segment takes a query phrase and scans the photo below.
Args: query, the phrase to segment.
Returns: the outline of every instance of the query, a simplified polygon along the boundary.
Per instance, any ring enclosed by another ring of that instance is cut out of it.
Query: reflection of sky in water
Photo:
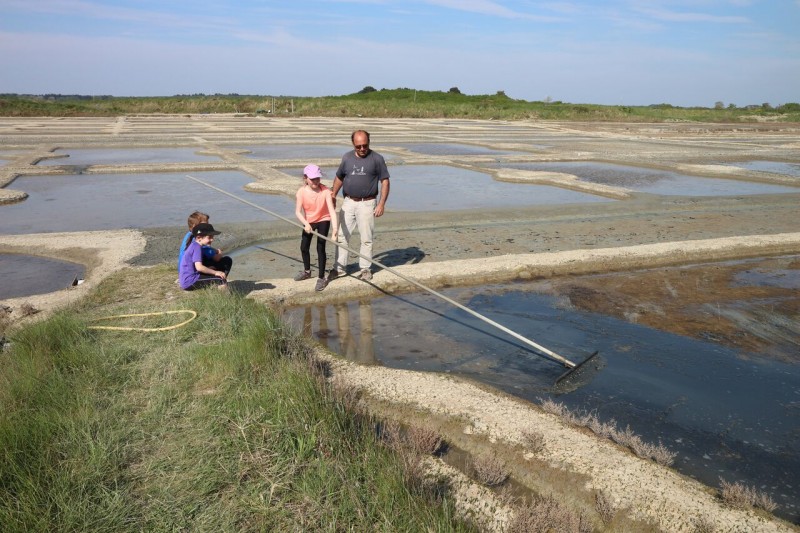
[[[142,163],[168,163],[206,161],[218,161],[219,157],[195,154],[200,148],[187,148],[180,148],[102,149],[85,149],[71,148],[54,150],[53,155],[69,154],[69,157],[42,160],[37,164],[42,166],[63,165],[105,165]]]
[[[241,154],[248,158],[275,160],[282,159],[308,159],[308,163],[316,163],[315,159],[341,158],[344,153],[352,149],[351,145],[330,145],[298,144],[285,144],[281,145],[258,145],[234,147],[230,147],[227,149],[238,150],[248,150],[253,153]],[[302,165],[299,170],[302,172]]]
[[[788,289],[800,289],[800,269],[775,269],[767,270],[755,268],[756,269],[739,272],[734,276],[734,282],[739,286],[757,286],[776,287]]]
[[[748,161],[746,162],[724,163],[724,165],[740,168],[747,170],[772,173],[789,176],[800,177],[800,163],[790,163],[770,161]]]
[[[89,174],[62,176],[30,176],[17,178],[10,187],[28,192],[29,198],[19,203],[0,206],[0,227],[5,234],[157,227],[177,225],[184,229],[189,214],[196,209],[209,214],[213,223],[224,227],[224,223],[264,219],[267,215],[236,200],[186,178],[186,174],[153,173],[149,174]],[[252,193],[243,190],[243,186],[253,181],[251,177],[236,171],[196,172],[191,175],[286,217],[294,216],[294,200],[287,197]]]
[[[0,299],[28,296],[36,294],[43,294],[66,288],[70,285],[75,276],[83,277],[84,269],[83,265],[43,257],[0,253],[0,276],[4,280],[0,285]]]
[[[674,467],[715,487],[721,477],[762,487],[786,510],[800,502],[792,487],[800,475],[800,444],[796,437],[797,411],[786,406],[797,405],[800,376],[799,367],[760,358],[741,359],[737,350],[657,330],[602,315],[573,310],[556,297],[536,292],[536,284],[514,284],[442,290],[445,295],[577,363],[597,349],[605,366],[576,389],[553,397],[573,410],[594,412],[602,421],[615,420],[620,430],[629,426],[647,442],[661,442],[677,455]],[[321,307],[289,309],[285,317],[330,349],[362,364],[380,364],[388,367],[458,374],[493,386],[513,395],[536,402],[539,398],[553,396],[553,382],[564,370],[562,365],[535,354],[522,343],[428,294],[409,294]]]
[[[597,141],[597,138],[588,136],[556,135],[551,134],[529,135],[524,135],[512,137],[505,139],[509,142],[522,143],[531,143],[534,145],[551,145],[584,142],[590,142]]]
[[[666,195],[707,196],[718,196],[748,194],[772,194],[785,192],[800,193],[800,188],[733,180],[690,176],[667,171],[602,163],[586,162],[561,162],[559,163],[533,163],[505,164],[501,167],[537,171],[561,172],[574,175],[585,181],[622,187],[641,192]]]
[[[512,154],[516,152],[496,150],[485,147],[465,144],[431,143],[392,143],[390,147],[397,147],[406,149],[410,151],[428,155],[497,155]]]
[[[391,183],[390,195],[387,206],[391,210],[414,211],[427,211],[558,204],[614,201],[609,199],[579,192],[541,185],[498,182],[488,174],[444,165],[398,165],[390,167]]]

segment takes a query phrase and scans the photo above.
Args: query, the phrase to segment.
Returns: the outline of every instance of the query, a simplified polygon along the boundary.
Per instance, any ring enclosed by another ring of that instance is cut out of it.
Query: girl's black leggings
[[[314,234],[303,231],[302,234],[300,249],[305,271],[310,271],[310,245]],[[317,237],[316,249],[318,254],[319,278],[325,277],[326,259],[326,240]],[[311,228],[318,233],[327,237],[330,229],[330,221],[322,221],[315,223],[311,223]]]

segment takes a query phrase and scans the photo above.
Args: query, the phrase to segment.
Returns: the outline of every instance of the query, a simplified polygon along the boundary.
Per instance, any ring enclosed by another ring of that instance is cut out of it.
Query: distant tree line
[[[54,102],[61,101],[95,101],[112,100],[116,98],[126,98],[109,95],[92,95],[52,93],[40,94],[0,93],[0,98],[20,98],[33,100]],[[771,111],[786,113],[793,113],[800,112],[800,103],[792,102],[786,103],[773,107],[770,103],[752,104],[739,107],[730,102],[726,107],[723,101],[716,101],[712,109],[719,110],[727,109],[732,111],[737,109]],[[207,93],[178,94],[173,96],[151,97],[155,98],[263,98],[263,95],[250,95],[235,93],[218,93],[208,94]],[[376,92],[393,91],[383,88],[379,90],[372,86],[367,85],[355,94],[366,94]],[[681,109],[681,107],[666,103],[645,106],[655,109]],[[562,100],[555,101],[548,95],[542,102],[549,104],[563,104]],[[463,95],[458,86],[453,86],[447,92],[448,94]],[[509,98],[503,90],[498,90],[494,96],[504,98]],[[404,87],[393,90],[398,91],[417,91],[409,88]],[[150,97],[131,97],[146,99]],[[436,91],[419,91],[423,92],[438,92]],[[442,94],[446,91],[437,91]]]
[[[727,109],[731,110],[741,109],[748,110],[758,110],[784,112],[795,112],[800,111],[800,103],[790,102],[773,107],[770,103],[766,102],[761,104],[751,104],[738,107],[735,104],[731,103],[727,105]],[[681,107],[666,103],[662,103],[660,104],[653,104],[647,107],[657,109],[680,109]],[[726,109],[724,102],[720,101],[716,101],[712,109],[721,110]]]
[[[117,97],[110,95],[81,95],[77,94],[67,95],[54,93],[50,93],[37,95],[29,94],[7,93],[0,93],[0,97],[8,97],[27,98],[53,101],[64,100],[109,100]]]
[[[168,96],[150,96],[68,95],[56,93],[37,95],[0,94],[0,116],[113,116],[155,113],[175,114],[210,113],[260,114],[306,116],[328,116],[446,118],[562,120],[601,121],[672,121],[677,120],[707,122],[755,121],[765,116],[781,122],[800,122],[800,103],[788,103],[774,107],[768,103],[738,107],[718,100],[707,107],[682,107],[664,103],[646,106],[607,105],[563,102],[548,96],[541,101],[530,101],[511,98],[502,89],[489,94],[466,95],[457,87],[433,91],[404,88],[379,90],[372,86],[366,86],[361,91],[338,96],[305,97],[289,96],[247,96],[236,93],[214,94],[199,93]]]
[[[0,97],[11,97],[35,99],[56,101],[63,100],[107,100],[117,98],[124,98],[124,97],[109,95],[93,95],[71,94],[48,93],[43,94],[0,93]],[[262,97],[259,95],[243,95],[236,93],[216,93],[212,94],[198,93],[192,94],[178,94],[171,97],[186,98],[219,97]],[[156,99],[161,97],[152,97]],[[141,98],[149,98],[147,97],[138,97]]]
[[[732,103],[728,104],[727,109],[732,110],[740,109],[753,110],[760,109],[766,111],[789,112],[795,112],[800,111],[800,104],[792,102],[773,107],[768,103],[745,105],[740,108]],[[379,90],[372,86],[367,85],[355,94],[365,94],[382,91],[390,91],[392,90],[383,88]],[[647,105],[652,109],[679,109],[683,106],[677,106],[665,103]],[[459,95],[463,94],[457,86],[453,86],[446,93]],[[564,102],[558,101],[554,101],[549,95],[542,101],[545,103],[562,104]],[[721,101],[716,101],[713,107],[715,109],[725,109],[725,104]],[[504,90],[498,90],[495,96],[503,98],[508,98]],[[411,91],[416,89],[411,89],[404,87],[393,89],[399,91]],[[443,93],[444,91],[437,91]]]

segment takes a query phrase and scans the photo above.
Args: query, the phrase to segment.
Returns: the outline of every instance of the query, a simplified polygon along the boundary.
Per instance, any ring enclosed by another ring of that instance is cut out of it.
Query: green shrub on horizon
[[[425,91],[408,88],[380,89],[368,86],[356,93],[336,96],[306,97],[251,95],[207,95],[201,94],[158,97],[131,97],[63,95],[32,95],[0,94],[0,116],[111,116],[145,114],[203,114],[210,113],[259,114],[269,113],[278,116],[365,117],[382,118],[451,118],[516,120],[527,119],[577,121],[620,121],[643,122],[683,121],[698,122],[755,122],[765,119],[787,122],[800,122],[800,104],[788,103],[775,107],[766,104],[742,107],[680,107],[665,103],[647,106],[611,105],[517,100],[509,97],[502,91],[489,95],[469,95],[456,91]]]

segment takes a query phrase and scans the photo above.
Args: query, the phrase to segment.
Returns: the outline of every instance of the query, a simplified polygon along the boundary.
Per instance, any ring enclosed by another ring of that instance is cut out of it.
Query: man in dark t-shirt
[[[339,216],[340,230],[338,236],[338,245],[334,250],[334,265],[328,276],[328,282],[345,273],[345,268],[349,258],[349,252],[342,246],[348,246],[353,230],[358,229],[360,239],[359,278],[365,281],[372,280],[371,266],[374,225],[376,217],[382,216],[390,189],[389,173],[384,158],[369,148],[369,133],[363,130],[357,130],[350,136],[354,149],[344,154],[335,175],[332,191],[334,200],[341,188],[344,198]]]

